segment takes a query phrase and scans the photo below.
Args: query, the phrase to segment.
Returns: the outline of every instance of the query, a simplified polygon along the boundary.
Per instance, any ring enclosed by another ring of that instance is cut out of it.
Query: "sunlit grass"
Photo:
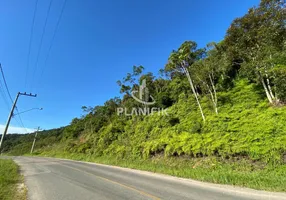
[[[19,173],[19,169],[17,165],[12,160],[4,159],[0,159],[0,199],[3,200],[24,200],[25,198],[25,192],[21,191],[23,192],[18,191],[17,184],[21,182],[23,180],[22,179]]]

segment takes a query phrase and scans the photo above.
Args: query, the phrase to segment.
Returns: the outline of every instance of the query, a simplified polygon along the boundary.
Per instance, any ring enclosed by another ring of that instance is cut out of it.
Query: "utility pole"
[[[35,144],[38,132],[39,132],[40,128],[41,127],[38,127],[36,132],[35,135],[33,143],[31,149],[30,153],[32,154],[34,149]]]
[[[18,92],[16,98],[14,102],[8,118],[4,131],[1,138],[0,145],[0,153],[1,151],[1,146],[2,148],[4,138],[7,133],[10,123],[11,119],[12,118],[14,114],[14,110],[16,107],[16,106],[19,96],[24,95],[22,96],[37,97],[36,93],[35,95],[34,95],[30,93],[30,94]]]

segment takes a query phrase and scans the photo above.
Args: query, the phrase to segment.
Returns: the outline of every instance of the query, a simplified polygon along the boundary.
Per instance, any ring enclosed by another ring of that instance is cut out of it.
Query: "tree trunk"
[[[258,71],[260,79],[260,80],[262,84],[265,91],[266,95],[268,99],[271,104],[273,103],[273,100],[269,92],[264,80],[260,73]]]
[[[183,67],[183,69],[187,77],[191,87],[193,93],[195,97],[201,113],[203,121],[205,122],[205,117],[200,103],[196,92],[191,78],[189,73],[186,67]]]
[[[215,99],[213,93],[208,85],[206,84],[208,88],[208,90],[211,96],[212,101],[215,107]]]
[[[264,89],[269,102],[272,104],[273,102],[273,100],[270,94],[266,84],[264,80],[264,79],[261,74],[258,66],[256,66],[257,73],[260,80],[262,84]],[[254,61],[254,58],[253,59]]]
[[[275,96],[273,95],[272,88],[271,87],[269,78],[266,70],[265,69],[266,81],[269,92],[270,95],[273,100],[275,99]]]
[[[270,94],[272,94],[273,98],[274,100],[275,98],[275,101],[279,102],[279,100],[276,95],[275,93],[276,89],[276,85],[274,83],[274,92],[273,94],[272,90],[270,86]],[[275,70],[272,75],[273,75],[273,78],[275,81],[276,77]],[[274,66],[274,65],[271,61],[271,67],[273,70]],[[272,56],[270,53],[270,60],[272,60]],[[268,81],[269,81],[268,76],[268,74],[266,73]]]
[[[216,114],[218,114],[217,101],[217,95],[215,86],[211,75],[209,74],[210,81],[214,92],[214,102],[215,110]]]
[[[207,83],[203,81],[198,77],[201,82],[205,85],[206,85],[207,89],[211,96],[211,100],[214,106],[214,108],[217,115],[218,113],[216,103],[216,99],[214,98],[216,98],[213,93],[210,87]]]

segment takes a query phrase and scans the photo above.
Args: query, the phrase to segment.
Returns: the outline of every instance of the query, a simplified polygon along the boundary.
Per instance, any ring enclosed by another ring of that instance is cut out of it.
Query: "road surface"
[[[257,199],[275,199],[279,200],[286,199],[285,193],[272,193],[239,188],[229,186],[204,183],[187,179],[183,179],[170,176],[141,171],[90,163],[50,158],[30,157],[14,157],[13,159],[18,163],[25,178],[25,183],[28,189],[28,196],[29,200],[129,200],[143,200],[147,199],[156,200],[162,199],[175,200],[228,200],[232,199],[236,200],[240,199],[244,200]]]

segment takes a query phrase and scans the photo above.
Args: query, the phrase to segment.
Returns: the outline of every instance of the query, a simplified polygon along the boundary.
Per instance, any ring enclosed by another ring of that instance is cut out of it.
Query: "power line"
[[[2,88],[5,89],[4,88],[2,84],[1,79],[0,82],[0,92],[5,104],[6,104],[6,107],[9,112],[10,108],[9,102],[7,98],[6,94],[4,90],[2,90]]]
[[[13,118],[16,120],[17,124],[23,128],[26,133],[28,133],[28,131],[24,124],[23,123],[20,117],[20,123],[17,118]]]
[[[13,99],[12,98],[9,90],[7,84],[4,74],[3,69],[1,63],[0,64],[0,68],[3,80],[8,94],[8,96],[10,99],[13,104]]]
[[[35,67],[32,78],[32,83],[33,85],[35,75],[37,70],[38,64],[39,59],[41,50],[44,37],[45,33],[48,20],[49,15],[51,8],[51,7],[53,0],[50,0],[50,1],[47,13],[45,20],[45,21],[42,34],[41,37],[40,43],[36,59]]]
[[[10,110],[10,106],[9,101],[5,92],[5,90],[1,80],[0,78],[0,92],[5,104],[6,104],[8,111]],[[0,62],[1,73],[2,71],[2,78],[3,76],[3,72],[2,67]]]
[[[29,43],[28,52],[27,64],[26,71],[25,86],[26,87],[27,85],[28,75],[30,60],[31,49],[33,34],[34,27],[36,14],[37,10],[38,0],[36,0],[34,11],[32,22],[31,30],[30,35]]]
[[[66,6],[67,0],[64,0],[64,2],[61,10],[60,15],[57,22],[52,38],[48,51],[46,58],[44,62],[44,64],[41,72],[39,81],[40,81],[42,76],[43,76],[44,70],[47,64],[47,61],[48,59],[53,45],[57,31],[58,31],[60,22],[62,18],[62,16],[64,12]]]
[[[13,104],[13,100],[11,96],[11,94],[9,90],[8,85],[6,81],[6,80],[3,69],[1,63],[0,65],[0,69],[4,83],[6,90],[10,99],[12,104]],[[19,114],[19,111],[17,107],[15,107],[16,111],[17,111],[17,115],[20,121],[21,126],[27,131],[26,127],[25,127],[21,118]],[[3,93],[6,98],[7,98],[4,90]],[[8,111],[9,109],[9,103],[7,104],[8,106]],[[2,87],[3,87],[1,81],[0,82]],[[2,92],[1,93],[2,95]],[[7,99],[6,100],[7,102]]]
[[[20,116],[21,115],[17,115],[19,118],[20,122],[20,126],[22,126],[22,128],[26,131],[24,132],[28,133],[28,131],[23,122]],[[14,118],[18,123],[19,123],[17,119],[18,118]],[[17,113],[18,112],[19,112],[17,108],[16,106]]]

